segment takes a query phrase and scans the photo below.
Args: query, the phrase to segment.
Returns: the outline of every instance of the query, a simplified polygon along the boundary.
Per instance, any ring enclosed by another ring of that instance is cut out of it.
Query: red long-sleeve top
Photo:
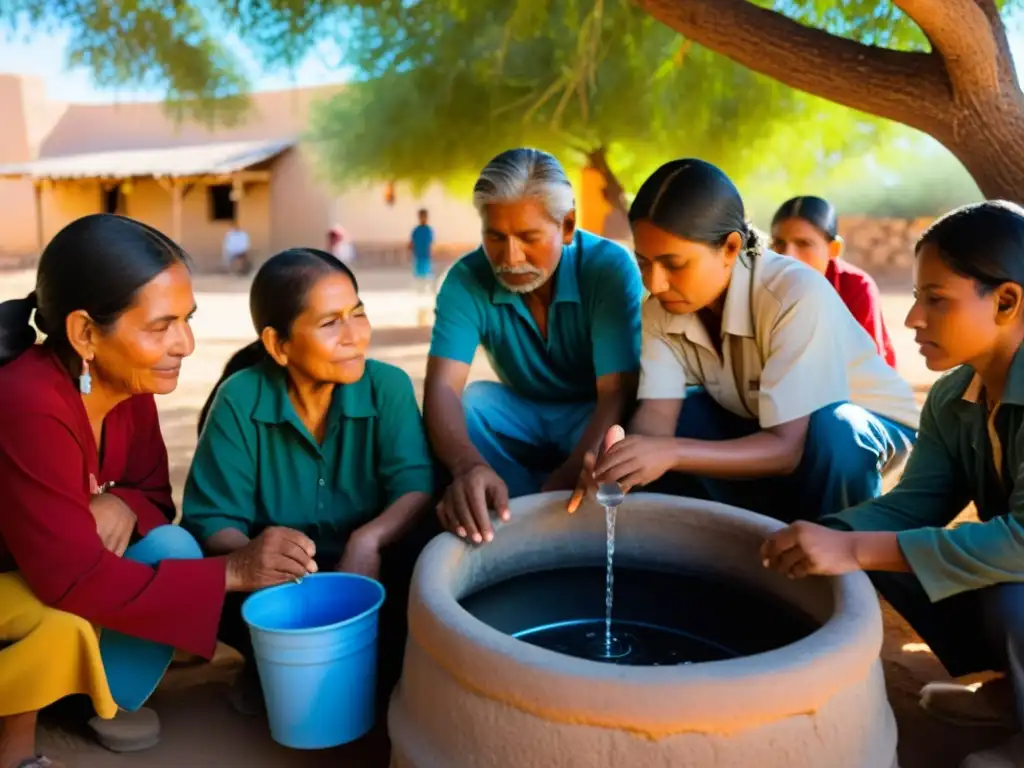
[[[71,377],[52,353],[38,345],[0,369],[0,571],[17,569],[36,596],[47,605],[77,615],[101,627],[170,645],[207,658],[213,656],[225,589],[225,566],[222,559],[165,561],[154,568],[118,557],[104,548],[88,505],[91,497],[90,474],[101,485],[113,481],[112,491],[136,513],[138,533],[143,534],[174,519],[167,456],[153,396],[134,396],[115,407],[105,419],[102,463],[82,400]]]
[[[892,368],[896,368],[895,350],[883,319],[880,294],[877,284],[869,274],[853,265],[839,259],[832,259],[827,268],[825,276],[838,292],[852,314],[872,338],[880,354]]]

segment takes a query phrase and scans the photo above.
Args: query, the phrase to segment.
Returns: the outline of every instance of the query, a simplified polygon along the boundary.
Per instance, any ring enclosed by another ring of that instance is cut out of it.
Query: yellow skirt
[[[0,717],[39,710],[67,696],[81,694],[90,696],[97,714],[104,718],[113,718],[118,710],[108,685],[100,654],[97,629],[84,618],[48,607],[36,598],[18,573],[0,574]]]

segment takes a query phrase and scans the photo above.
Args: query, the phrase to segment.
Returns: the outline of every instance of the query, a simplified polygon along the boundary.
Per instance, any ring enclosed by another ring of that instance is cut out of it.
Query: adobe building
[[[73,219],[94,212],[115,212],[145,221],[181,243],[202,270],[219,270],[223,237],[234,219],[249,234],[256,263],[279,250],[298,245],[325,247],[328,228],[340,223],[353,238],[361,262],[404,262],[409,235],[420,207],[429,208],[440,251],[455,255],[479,244],[479,220],[469,200],[454,199],[438,185],[417,196],[400,186],[396,191],[381,183],[337,194],[321,179],[316,159],[303,140],[311,105],[337,91],[334,86],[252,94],[252,107],[240,125],[211,130],[195,122],[175,123],[159,103],[71,104],[48,100],[42,80],[14,75],[0,75],[0,263],[30,263],[54,234]]]

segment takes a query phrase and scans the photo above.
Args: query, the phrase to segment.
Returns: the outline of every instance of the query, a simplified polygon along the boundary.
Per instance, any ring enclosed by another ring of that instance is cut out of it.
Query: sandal
[[[89,725],[101,746],[112,752],[119,753],[144,751],[156,746],[160,739],[160,723],[157,715],[152,709],[142,708],[134,712],[120,710],[112,720],[95,717],[89,720]]]

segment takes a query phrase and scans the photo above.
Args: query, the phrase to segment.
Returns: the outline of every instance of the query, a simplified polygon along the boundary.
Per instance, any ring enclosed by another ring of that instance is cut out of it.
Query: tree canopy
[[[592,145],[605,125],[628,129],[631,120],[648,128],[641,136],[654,142],[685,140],[729,144],[754,109],[733,120],[719,120],[744,94],[770,94],[780,104],[773,84],[715,64],[710,50],[770,79],[866,113],[894,120],[928,133],[952,150],[989,194],[1017,195],[1024,184],[1024,105],[1000,13],[1007,14],[1020,0],[555,0],[117,0],[85,6],[73,0],[0,0],[0,23],[11,29],[65,29],[70,35],[70,63],[89,67],[101,86],[165,87],[170,104],[182,115],[229,120],[242,104],[251,76],[227,41],[237,38],[266,70],[295,67],[318,40],[338,39],[346,62],[354,63],[361,82],[383,78],[395,89],[412,89],[399,75],[450,60],[446,43],[470,34],[470,45],[447,81],[483,98],[514,97],[502,105],[517,104],[561,127],[567,139],[584,124],[597,132],[582,137]],[[686,115],[682,121],[649,120],[652,113],[679,116],[700,88],[712,90],[706,115]],[[480,90],[489,68],[516,63],[515,75],[499,89]],[[596,83],[611,83],[620,78],[622,99],[589,99]],[[545,72],[552,92],[548,100],[534,99],[540,72]],[[424,84],[445,95],[444,83],[424,75]],[[700,77],[704,57],[717,77]],[[821,109],[806,109],[813,124]],[[716,93],[714,83],[733,90]]]

